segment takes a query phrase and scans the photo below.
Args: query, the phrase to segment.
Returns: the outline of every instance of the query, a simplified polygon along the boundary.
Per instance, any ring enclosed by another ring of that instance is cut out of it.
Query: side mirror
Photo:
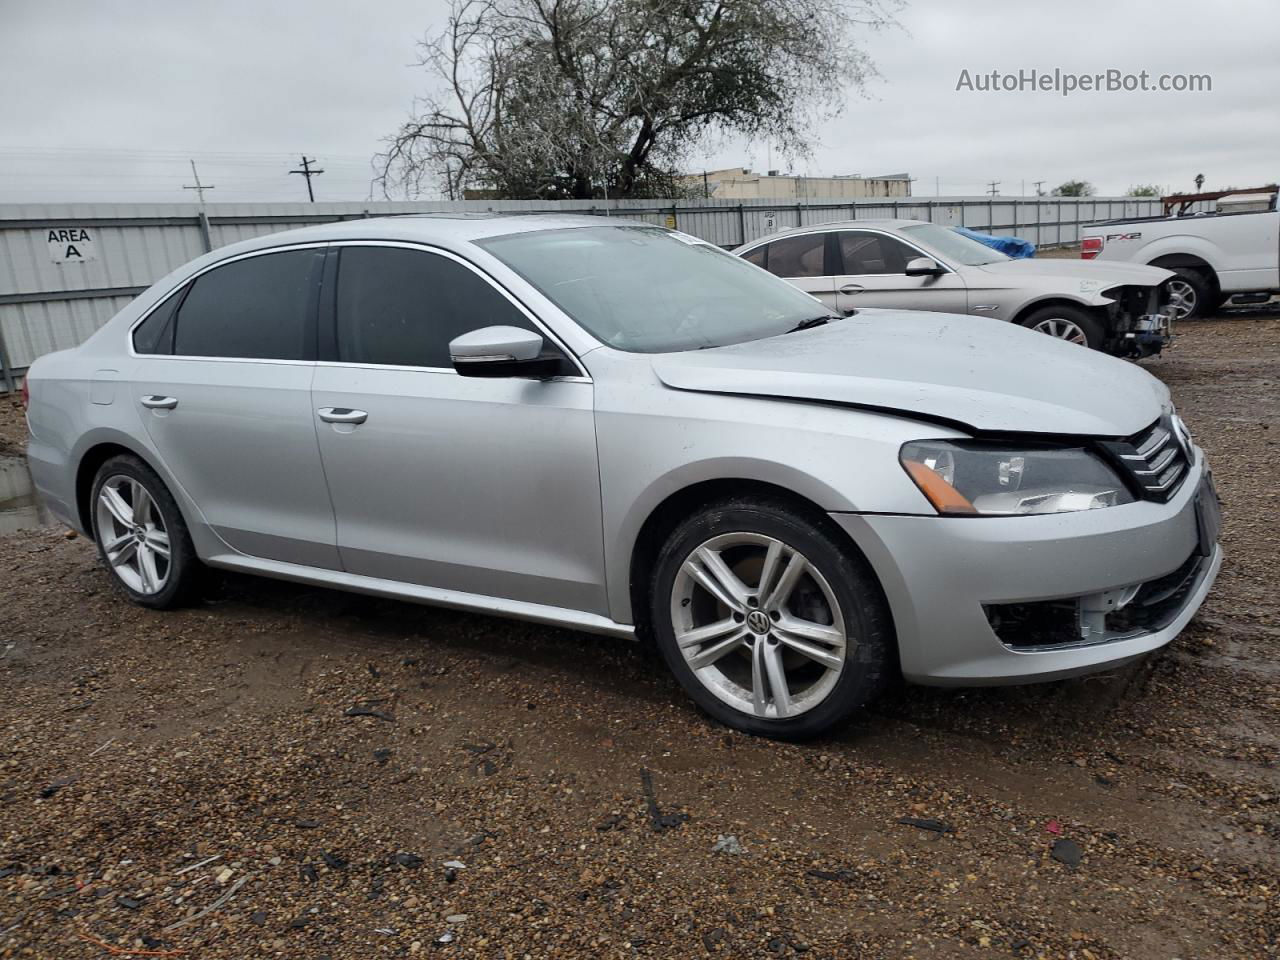
[[[544,378],[554,376],[559,366],[559,357],[542,355],[544,342],[542,336],[533,331],[511,326],[490,326],[468,332],[452,340],[449,345],[450,355],[455,371],[461,376],[494,378],[515,377]]]
[[[929,257],[916,257],[907,262],[904,273],[908,276],[937,276],[946,272],[944,268],[933,259]]]

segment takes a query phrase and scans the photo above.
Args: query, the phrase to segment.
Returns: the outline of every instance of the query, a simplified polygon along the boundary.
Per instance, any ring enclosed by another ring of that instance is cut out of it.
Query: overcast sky
[[[430,80],[414,63],[416,39],[441,27],[446,0],[307,0],[219,0],[215,3],[180,0],[0,0],[0,202],[78,200],[181,201],[194,199],[188,158],[195,158],[210,201],[306,199],[303,178],[287,174],[303,151],[326,171],[314,181],[318,199],[359,200],[369,196],[369,160]],[[900,11],[901,28],[864,37],[882,75],[865,99],[851,96],[842,117],[814,127],[811,158],[791,165],[806,175],[911,173],[916,194],[980,194],[996,179],[1003,194],[1034,193],[1033,182],[1088,179],[1104,194],[1117,194],[1139,182],[1192,190],[1195,173],[1204,173],[1207,186],[1263,184],[1280,178],[1280,133],[1274,100],[1280,87],[1280,4],[1273,0],[1126,2],[1122,0],[1060,0],[1016,3],[913,0]],[[956,89],[961,73],[1031,70],[1085,73],[1104,71],[1209,74],[1212,91],[1123,93],[975,92]],[[765,144],[712,143],[691,166],[767,168],[772,157]],[[772,166],[785,165],[775,144]]]

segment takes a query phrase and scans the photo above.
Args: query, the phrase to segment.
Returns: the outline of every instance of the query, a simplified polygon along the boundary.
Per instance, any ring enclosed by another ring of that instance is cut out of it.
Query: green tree
[[[1140,184],[1132,186],[1126,191],[1125,196],[1132,197],[1159,197],[1163,195],[1163,189],[1155,185],[1149,184]]]
[[[422,43],[420,60],[434,86],[374,160],[384,194],[416,196],[429,186],[443,185],[451,197],[476,189],[511,198],[626,197],[669,195],[676,186],[676,170],[709,139],[728,134],[790,146],[793,154],[802,154],[820,119],[840,111],[850,89],[861,92],[877,72],[861,41],[864,34],[893,24],[900,0],[455,0],[445,30]]]
[[[1062,197],[1086,197],[1096,195],[1096,188],[1088,181],[1078,180],[1071,180],[1063,183],[1053,189],[1051,195]]]

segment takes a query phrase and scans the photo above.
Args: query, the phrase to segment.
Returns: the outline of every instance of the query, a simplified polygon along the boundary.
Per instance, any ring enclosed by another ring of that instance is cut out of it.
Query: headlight
[[[904,469],[939,512],[948,515],[989,515],[1002,516],[1061,513],[1093,509],[1133,502],[1134,498],[1110,467],[1085,448],[1047,444],[1015,444],[943,440],[909,442],[902,447],[900,456]]]

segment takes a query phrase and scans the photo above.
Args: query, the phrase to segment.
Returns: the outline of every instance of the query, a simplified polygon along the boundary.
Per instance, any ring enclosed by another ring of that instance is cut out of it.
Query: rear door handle
[[[851,283],[843,285],[839,289],[839,293],[846,295],[853,295],[864,291],[864,285]]]
[[[173,397],[154,395],[148,395],[142,397],[140,401],[143,406],[150,409],[173,410],[178,404],[178,399]]]
[[[321,420],[328,423],[353,424],[360,424],[366,421],[368,416],[367,412],[361,410],[346,408],[324,407],[317,411]]]

